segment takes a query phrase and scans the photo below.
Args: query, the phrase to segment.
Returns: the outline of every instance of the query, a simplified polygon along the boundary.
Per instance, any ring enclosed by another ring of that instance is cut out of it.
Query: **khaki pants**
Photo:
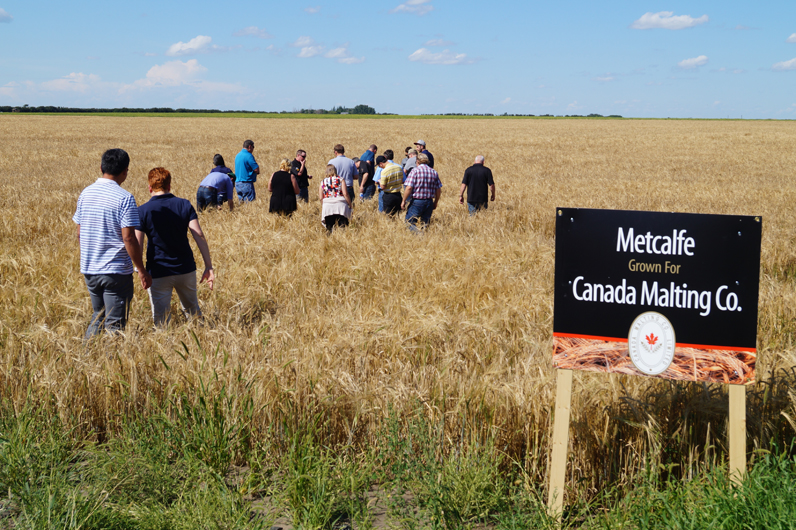
[[[188,316],[201,316],[197,295],[196,280],[196,270],[189,273],[158,278],[152,280],[152,285],[148,291],[155,325],[160,326],[164,325],[169,321],[172,291],[176,290],[181,303],[182,310]]]

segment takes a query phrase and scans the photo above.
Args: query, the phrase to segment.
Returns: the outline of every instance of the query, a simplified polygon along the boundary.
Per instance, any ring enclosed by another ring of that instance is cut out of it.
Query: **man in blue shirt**
[[[254,184],[260,171],[259,167],[253,155],[254,143],[252,140],[248,139],[243,142],[243,149],[237,154],[235,159],[236,189],[239,201],[253,201],[256,197]]]
[[[169,320],[172,291],[176,290],[184,312],[192,316],[201,316],[196,289],[196,265],[187,235],[190,231],[201,253],[205,266],[200,282],[207,282],[212,291],[214,276],[208,245],[198,221],[196,212],[188,200],[176,197],[170,193],[171,175],[166,169],[158,167],[151,170],[148,176],[150,200],[138,208],[140,219],[140,227],[136,229],[135,236],[142,248],[145,234],[148,239],[146,255],[146,269],[152,276],[152,284],[149,291],[154,323],[157,327],[163,325]]]
[[[125,328],[134,291],[132,275],[135,266],[143,288],[148,289],[153,279],[144,268],[141,248],[135,236],[135,229],[139,224],[138,210],[133,196],[120,186],[127,178],[130,160],[128,155],[123,149],[109,149],[102,156],[101,167],[102,177],[82,191],[72,220],[78,225],[77,232],[80,248],[80,272],[84,274],[93,309],[93,314],[85,335],[86,340],[100,333],[103,327],[109,331],[119,331]]]

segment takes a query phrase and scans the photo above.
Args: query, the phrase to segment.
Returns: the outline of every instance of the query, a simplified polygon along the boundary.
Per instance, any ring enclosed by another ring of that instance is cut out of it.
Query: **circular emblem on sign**
[[[638,315],[631,325],[628,337],[628,346],[630,357],[634,365],[643,373],[647,375],[658,375],[665,371],[670,365],[674,357],[675,343],[675,334],[672,324],[665,316],[657,312],[650,311]]]

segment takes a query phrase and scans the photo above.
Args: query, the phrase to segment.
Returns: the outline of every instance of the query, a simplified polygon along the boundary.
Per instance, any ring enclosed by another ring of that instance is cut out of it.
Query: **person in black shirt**
[[[495,201],[495,186],[491,170],[484,165],[485,158],[480,155],[475,158],[474,165],[465,170],[460,192],[460,203],[464,205],[464,198],[465,188],[467,191],[467,198],[468,208],[470,215],[474,215],[479,210],[488,208],[488,190],[491,191],[491,201]]]
[[[299,192],[296,196],[297,200],[303,200],[306,204],[308,201],[308,194],[309,180],[313,177],[308,175],[305,165],[307,155],[305,150],[298,150],[295,158],[291,163],[290,173],[295,176],[299,186]]]

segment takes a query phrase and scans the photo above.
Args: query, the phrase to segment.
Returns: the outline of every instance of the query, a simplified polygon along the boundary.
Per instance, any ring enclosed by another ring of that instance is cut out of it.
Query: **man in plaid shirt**
[[[410,174],[405,183],[405,187],[401,209],[407,209],[406,219],[411,230],[416,231],[418,220],[425,225],[429,224],[431,216],[440,199],[442,183],[437,172],[429,166],[429,157],[423,153],[417,155],[417,166]],[[411,195],[413,199],[407,208],[407,200]]]

